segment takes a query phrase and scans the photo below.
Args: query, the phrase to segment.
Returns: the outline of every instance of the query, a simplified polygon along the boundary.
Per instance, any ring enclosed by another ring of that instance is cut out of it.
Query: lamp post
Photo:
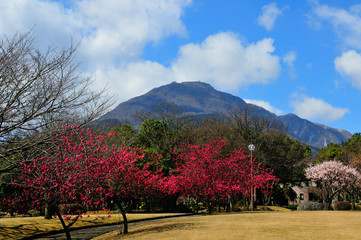
[[[255,146],[252,144],[251,143],[248,147],[248,149],[249,149],[251,153],[250,164],[250,170],[251,180],[251,184],[250,199],[251,197],[250,203],[250,207],[251,211],[254,211],[254,207],[253,190],[253,171],[252,173],[253,169],[253,159],[252,154],[255,149]]]

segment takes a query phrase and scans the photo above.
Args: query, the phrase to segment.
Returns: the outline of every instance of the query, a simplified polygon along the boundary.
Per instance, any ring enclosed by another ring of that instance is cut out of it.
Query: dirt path
[[[71,230],[71,236],[73,240],[77,240],[81,239],[84,240],[91,239],[109,232],[119,230],[122,225],[118,224],[111,224],[113,225],[98,226],[94,226],[90,228],[82,229],[75,229]],[[194,216],[193,214],[185,214],[183,215],[170,216],[148,219],[142,219],[130,221],[128,225],[131,230],[132,225],[133,226],[148,221],[164,219],[173,218],[179,217]],[[37,236],[25,238],[24,239],[28,240],[32,239],[49,240],[53,239],[62,240],[66,240],[66,238],[65,233],[61,232],[63,233],[58,233],[47,235],[48,236],[36,237]]]
[[[119,229],[119,224],[115,225],[105,226],[103,226],[86,229],[75,230],[71,231],[71,236],[73,240],[80,239],[91,239],[100,235]],[[65,233],[57,233],[59,234],[55,234],[44,237],[39,238],[35,238],[33,239],[49,240],[53,239],[62,240],[66,240],[66,238]]]

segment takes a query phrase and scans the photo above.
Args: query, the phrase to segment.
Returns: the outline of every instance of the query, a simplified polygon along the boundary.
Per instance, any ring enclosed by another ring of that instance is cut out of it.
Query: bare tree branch
[[[93,77],[84,75],[78,72],[78,64],[74,63],[74,58],[79,45],[71,43],[70,47],[63,49],[59,49],[50,46],[45,51],[41,51],[35,47],[35,41],[30,32],[22,34],[16,34],[10,38],[6,36],[0,37],[0,153],[0,173],[12,168],[20,161],[25,161],[41,152],[41,146],[50,141],[52,134],[65,124],[73,124],[84,125],[104,114],[112,104],[111,99],[106,94],[106,88],[94,92],[90,87],[93,81]]]

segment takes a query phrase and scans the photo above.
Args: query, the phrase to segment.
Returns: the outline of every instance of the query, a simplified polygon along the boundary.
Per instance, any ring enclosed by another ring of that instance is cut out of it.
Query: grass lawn
[[[217,239],[231,240],[232,239],[280,239],[306,239],[327,240],[334,239],[340,240],[361,239],[361,211],[301,211],[285,212],[276,211],[272,212],[237,213],[218,215],[210,215],[171,219],[153,221],[129,227],[130,234],[119,237],[118,231],[101,236],[95,239],[104,239],[108,240],[121,239],[145,239],[149,240],[162,239],[192,239],[197,240],[202,239],[206,240]]]
[[[7,218],[0,218],[0,239],[18,239],[22,237],[29,236],[40,233],[55,230],[61,230],[62,228],[60,221],[57,219],[53,219],[47,220],[42,217],[21,217],[11,218],[5,217]],[[89,217],[86,216],[76,222],[71,228],[83,226],[108,223],[119,222],[123,220],[120,214],[111,214],[111,218],[107,218],[110,214],[90,214]],[[149,214],[138,213],[134,214],[127,214],[129,220],[166,216],[176,214]]]

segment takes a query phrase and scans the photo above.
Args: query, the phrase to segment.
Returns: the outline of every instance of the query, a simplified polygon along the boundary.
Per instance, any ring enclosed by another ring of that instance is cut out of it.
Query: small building
[[[309,181],[305,181],[303,182],[299,182],[291,183],[291,189],[295,192],[296,198],[292,200],[289,201],[289,204],[297,205],[303,202],[310,201],[316,201],[320,194],[320,190],[317,186],[315,182]]]

